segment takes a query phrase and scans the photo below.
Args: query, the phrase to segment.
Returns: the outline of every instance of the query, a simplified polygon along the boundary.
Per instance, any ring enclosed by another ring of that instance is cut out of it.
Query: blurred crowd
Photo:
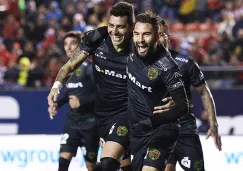
[[[36,89],[49,88],[53,83],[60,68],[67,60],[63,47],[63,38],[66,32],[73,30],[83,32],[93,29],[97,27],[107,25],[108,16],[107,13],[111,6],[120,0],[13,0],[0,0],[0,27],[1,31],[0,38],[0,89],[22,89],[27,87]],[[202,68],[211,66],[210,72],[205,72],[206,80],[213,80],[211,85],[215,87],[231,87],[235,85],[241,85],[243,81],[243,71],[234,71],[235,68],[239,68],[243,63],[243,0],[142,0],[126,0],[134,5],[137,13],[147,10],[153,10],[166,20],[169,26],[170,34],[170,42],[171,48],[175,49],[184,54],[192,56]],[[230,72],[224,72],[216,69],[220,67],[232,67]]]

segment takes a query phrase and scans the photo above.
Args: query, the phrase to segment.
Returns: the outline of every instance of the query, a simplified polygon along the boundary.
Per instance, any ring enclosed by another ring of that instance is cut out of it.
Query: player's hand
[[[214,125],[216,126],[211,126],[208,131],[206,137],[207,140],[210,136],[213,137],[214,142],[217,149],[220,151],[222,150],[222,146],[221,137],[218,132],[218,126]]]
[[[160,106],[158,106],[154,107],[153,115],[154,114],[157,115],[155,114],[160,114],[168,110],[173,106],[174,106],[175,103],[174,102],[172,99],[172,97],[168,97],[161,100],[165,103],[167,104]]]
[[[55,105],[55,100],[56,102],[59,95],[59,91],[58,88],[52,88],[47,98],[48,100],[48,104],[50,107],[54,107]]]
[[[54,116],[57,114],[58,106],[56,102],[54,105],[55,106],[49,106],[48,109],[50,119],[53,120]]]
[[[80,106],[80,102],[78,98],[77,97],[77,96],[72,95],[70,96],[69,97],[69,104],[71,108],[79,108]]]

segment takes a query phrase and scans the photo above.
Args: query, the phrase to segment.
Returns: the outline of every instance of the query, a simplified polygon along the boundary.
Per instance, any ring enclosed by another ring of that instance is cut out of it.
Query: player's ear
[[[157,38],[157,40],[161,40],[160,39],[163,34],[161,31],[158,31]]]

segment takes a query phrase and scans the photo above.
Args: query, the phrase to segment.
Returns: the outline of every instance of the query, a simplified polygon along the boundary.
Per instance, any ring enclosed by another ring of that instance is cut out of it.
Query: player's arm
[[[64,94],[61,98],[57,100],[57,107],[60,108],[65,104],[68,103],[69,99],[69,94],[67,90],[66,90]]]
[[[141,121],[145,123],[142,124],[152,124],[152,127],[157,127],[162,124],[173,122],[185,115],[189,113],[189,101],[188,101],[186,93],[182,79],[182,76],[178,68],[174,63],[171,68],[165,71],[162,71],[160,78],[164,83],[165,84],[168,91],[174,102],[174,105],[168,110],[166,110],[162,113],[155,115],[153,115],[149,120]]]
[[[52,88],[48,97],[48,102],[49,106],[53,106],[54,102],[55,101],[57,100],[59,93],[59,91],[62,87],[63,83],[65,83],[66,79],[67,81],[73,71],[79,67],[82,63],[88,56],[88,54],[84,51],[80,50],[80,47],[78,47],[72,55],[69,61],[64,65],[62,67],[59,71],[54,84]]]
[[[209,88],[207,84],[203,84],[202,86],[196,87],[196,89],[199,93],[203,103],[204,108],[207,112],[209,117],[208,117],[210,125],[210,128],[207,134],[206,138],[209,138],[209,136],[212,136],[214,139],[215,144],[217,148],[221,151],[221,146],[222,146],[221,142],[221,138],[219,135],[218,129],[218,125],[216,115],[216,109],[213,97]]]
[[[207,138],[210,136],[212,136],[214,140],[214,142],[217,148],[221,151],[221,138],[218,131],[218,126],[216,114],[216,109],[213,97],[209,88],[204,78],[204,76],[198,65],[194,60],[190,60],[189,63],[190,67],[189,74],[190,72],[190,77],[191,85],[194,86],[199,93],[203,103],[204,108],[207,112],[209,117],[210,128],[207,133]]]
[[[165,73],[161,76],[164,78],[162,78],[166,86],[168,91],[174,102],[174,104],[170,109],[165,111],[162,113],[157,115],[153,115],[151,118],[152,124],[158,125],[163,123],[167,123],[175,121],[180,118],[189,113],[189,101],[188,101],[186,93],[182,79],[182,75],[181,75],[179,70],[176,66],[176,70],[173,66],[173,68],[168,70],[169,71],[164,71]]]

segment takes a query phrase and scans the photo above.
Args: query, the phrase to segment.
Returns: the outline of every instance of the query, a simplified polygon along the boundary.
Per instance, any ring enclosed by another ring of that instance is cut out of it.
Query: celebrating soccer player
[[[179,134],[179,125],[178,119],[185,115],[189,112],[189,108],[188,101],[183,83],[181,74],[178,67],[168,51],[163,47],[158,45],[160,36],[159,29],[159,21],[156,14],[149,12],[140,14],[136,18],[136,22],[133,33],[134,51],[130,55],[128,59],[128,98],[129,120],[131,123],[131,151],[134,157],[133,160],[133,169],[136,171],[160,171],[164,169],[166,160],[173,149],[177,138]],[[154,115],[153,114],[154,107],[160,105],[162,99],[169,94],[171,96],[175,103],[171,109],[163,112],[162,114]]]

